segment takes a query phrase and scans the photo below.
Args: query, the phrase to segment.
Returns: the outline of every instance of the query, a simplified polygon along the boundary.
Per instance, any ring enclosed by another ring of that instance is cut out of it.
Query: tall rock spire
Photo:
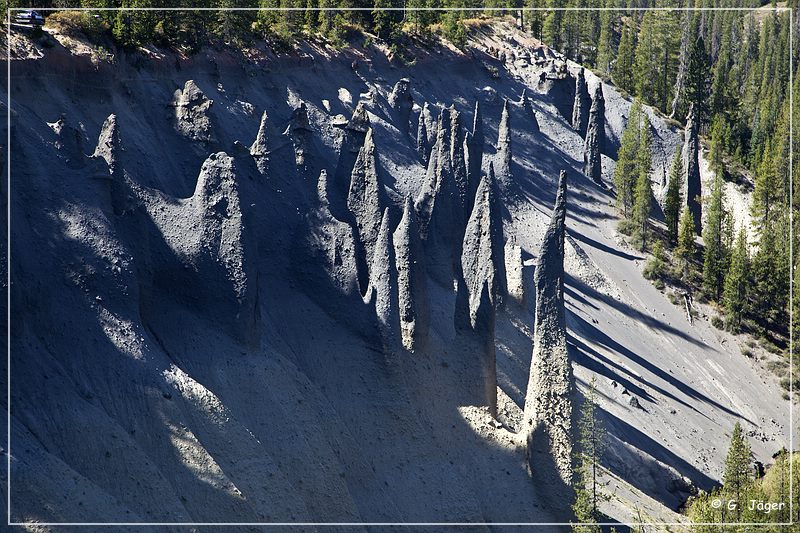
[[[459,222],[463,225],[469,215],[466,209],[468,203],[468,180],[465,150],[464,151],[465,139],[463,129],[461,123],[461,115],[454,107],[450,107],[450,145],[449,150],[451,162],[451,167],[453,171],[453,178],[459,194],[459,201],[462,214],[461,218]]]
[[[543,484],[563,482],[570,485],[572,474],[572,413],[571,396],[574,385],[567,347],[564,302],[564,253],[567,180],[565,171],[561,171],[555,205],[549,226],[545,234],[536,263],[534,278],[536,293],[534,328],[534,345],[524,411],[524,420],[526,425],[529,461],[532,472]]]
[[[600,83],[595,91],[594,96],[589,114],[587,130],[584,145],[584,166],[583,171],[586,176],[592,179],[595,183],[602,184],[601,152],[603,148],[605,132],[605,106],[603,94],[602,83]]]
[[[683,151],[683,161],[686,189],[686,202],[693,219],[696,231],[700,235],[702,228],[702,206],[700,201],[701,189],[701,181],[699,165],[699,145],[697,115],[694,106],[691,104],[687,118]]]
[[[398,297],[398,277],[396,267],[395,247],[392,241],[392,232],[390,226],[389,208],[387,207],[383,213],[372,259],[370,279],[370,284],[375,292],[375,306],[379,329],[384,346],[387,351],[393,351],[397,349],[400,339],[400,321]]]
[[[268,157],[269,153],[268,142],[268,116],[265,110],[262,115],[256,137],[250,148],[250,153],[255,160],[259,170],[263,175],[268,171]]]
[[[359,253],[360,261],[359,281],[362,287],[366,287],[370,278],[369,265],[373,257],[382,219],[382,191],[377,172],[377,164],[372,129],[368,129],[363,147],[359,152],[352,172],[350,186],[347,201],[347,206],[354,222],[358,241],[364,249]]]
[[[583,138],[586,134],[589,117],[589,113],[592,102],[589,95],[584,73],[584,68],[581,67],[576,78],[575,89],[575,94],[572,118],[572,126]]]
[[[389,96],[388,101],[395,113],[397,118],[396,126],[401,133],[406,134],[408,133],[410,117],[413,106],[413,100],[411,94],[411,81],[407,78],[401,78],[394,86],[392,91]]]
[[[527,89],[523,89],[522,95],[520,101],[520,105],[522,108],[526,117],[530,119],[532,123],[532,127],[533,131],[538,132],[540,131],[540,128],[537,117],[529,98],[527,94]]]
[[[337,164],[330,187],[330,194],[331,210],[334,216],[342,220],[348,220],[346,202],[353,170],[358,155],[365,143],[366,137],[371,125],[368,113],[363,102],[358,102],[351,118],[344,127]]]
[[[482,115],[479,103],[476,101],[474,110],[472,132],[466,137],[467,175],[468,187],[467,194],[468,202],[467,209],[470,213],[472,209],[472,205],[481,177],[481,173],[485,140]]]
[[[93,154],[93,158],[101,158],[107,163],[110,177],[117,177],[121,171],[120,164],[121,146],[117,124],[117,118],[115,114],[112,114],[107,117],[102,126],[97,146]]]
[[[427,165],[429,159],[430,151],[429,139],[425,117],[426,112],[428,112],[428,103],[426,102],[419,116],[416,140],[416,148],[419,156],[423,163]]]
[[[397,276],[399,314],[402,344],[405,349],[412,352],[424,349],[427,340],[430,317],[423,252],[416,216],[411,199],[407,197],[404,206],[403,215],[393,235]]]
[[[509,101],[505,99],[498,129],[497,156],[497,177],[504,183],[510,181],[511,177],[511,172],[512,152],[510,126]]]
[[[311,130],[306,103],[301,101],[300,106],[293,110],[289,123],[283,134],[290,138],[294,147],[296,166],[305,168],[306,159],[311,142]]]

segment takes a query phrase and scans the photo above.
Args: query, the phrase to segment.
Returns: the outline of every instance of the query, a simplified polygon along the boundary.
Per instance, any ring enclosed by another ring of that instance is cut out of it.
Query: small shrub
[[[679,305],[680,303],[679,299],[676,294],[672,291],[671,291],[667,293],[667,297],[672,304],[675,305]]]
[[[723,329],[724,327],[724,322],[722,318],[718,315],[714,315],[711,319],[711,323],[715,328],[719,329]]]
[[[744,356],[749,358],[753,358],[754,354],[754,352],[749,348],[745,346],[741,347],[741,352]]]
[[[110,25],[98,16],[88,12],[70,11],[58,11],[51,14],[47,17],[47,25],[62,34],[71,37],[76,37],[85,36],[91,40],[96,40],[107,34],[110,29]]]
[[[659,279],[655,279],[653,282],[654,287],[660,291],[663,291],[665,287],[665,284],[663,280]]]
[[[636,229],[636,224],[631,220],[627,219],[623,219],[618,223],[617,230],[622,234],[628,236],[632,235]]]

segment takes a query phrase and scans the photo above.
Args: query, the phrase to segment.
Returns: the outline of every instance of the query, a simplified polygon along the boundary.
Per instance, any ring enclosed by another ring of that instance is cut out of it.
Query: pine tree
[[[637,179],[637,159],[639,152],[642,110],[641,101],[637,98],[633,102],[622,138],[614,174],[614,180],[617,191],[617,204],[626,219],[630,216],[634,201],[634,190]]]
[[[578,425],[579,438],[577,460],[577,484],[575,488],[576,499],[572,507],[578,522],[585,523],[596,523],[600,521],[599,503],[603,500],[598,479],[600,472],[600,462],[605,446],[605,430],[597,412],[597,401],[596,378],[592,377],[588,392],[581,407]],[[600,532],[600,526],[574,526],[572,530],[588,533]]]
[[[704,287],[714,300],[718,300],[721,295],[726,268],[727,252],[723,243],[724,229],[723,224],[725,215],[723,183],[721,172],[716,172],[710,195],[708,205],[705,210],[706,220],[702,230],[704,246],[703,281]]]
[[[727,325],[733,331],[738,331],[741,325],[742,318],[746,310],[749,269],[749,258],[746,228],[741,228],[734,245],[724,283],[723,304],[725,312]]]
[[[741,521],[742,509],[746,504],[744,497],[751,480],[751,448],[742,430],[740,423],[737,421],[734,427],[730,445],[725,461],[725,466],[723,476],[723,485],[726,492],[737,502],[736,511],[737,521]]]
[[[639,241],[641,251],[646,248],[649,230],[648,225],[652,204],[652,191],[650,179],[650,173],[652,162],[651,155],[650,130],[650,124],[646,114],[641,112],[640,140],[636,156],[637,170],[637,178],[633,201],[632,218],[635,228],[635,235]]]
[[[682,201],[681,197],[682,175],[682,165],[681,150],[677,149],[675,154],[670,172],[668,186],[664,202],[664,211],[668,240],[669,244],[676,244],[678,236],[678,226]]]
[[[676,257],[681,261],[682,273],[684,278],[688,275],[690,263],[695,253],[696,248],[695,239],[695,230],[693,218],[688,206],[684,206],[681,216],[678,238],[678,244],[675,250]]]
[[[703,126],[707,120],[709,112],[709,106],[708,102],[709,92],[709,77],[710,67],[704,41],[701,35],[694,42],[690,50],[688,60],[685,89],[687,102],[694,105],[697,113],[698,123],[698,127],[703,131]]]
[[[617,59],[612,71],[612,78],[615,84],[626,91],[632,94],[635,90],[635,80],[634,76],[635,58],[635,33],[627,26],[623,26],[620,43],[617,55]]]
[[[596,66],[599,72],[603,76],[609,76],[611,73],[611,66],[614,62],[616,57],[614,26],[617,16],[610,11],[602,11],[600,14],[600,33],[598,39],[598,44]]]

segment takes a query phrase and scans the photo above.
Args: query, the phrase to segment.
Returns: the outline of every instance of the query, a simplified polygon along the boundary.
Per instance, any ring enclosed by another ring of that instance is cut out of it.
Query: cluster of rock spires
[[[325,244],[310,247],[330,280],[347,294],[357,295],[374,308],[374,317],[386,352],[416,352],[426,349],[431,312],[427,285],[429,276],[446,287],[456,287],[454,318],[457,345],[466,358],[474,358],[474,376],[470,378],[471,400],[497,414],[497,387],[494,340],[496,311],[505,301],[524,302],[522,250],[517,244],[504,242],[501,196],[493,161],[482,173],[485,137],[480,106],[476,103],[471,131],[462,126],[462,115],[453,107],[441,109],[436,120],[428,103],[421,108],[415,146],[422,161],[427,163],[426,179],[415,201],[406,197],[398,223],[382,183],[372,127],[365,105],[360,102],[342,131],[339,158],[333,184],[323,168],[316,183],[316,206],[308,212],[310,241]],[[197,232],[196,246],[173,243],[169,230],[163,235],[167,245],[176,247],[177,256],[191,259],[191,267],[176,265],[170,279],[152,282],[190,288],[202,283],[192,278],[199,272],[220,272],[204,283],[204,297],[212,298],[229,319],[227,325],[234,336],[247,343],[258,342],[249,335],[258,330],[258,281],[250,258],[254,245],[246,230],[247,215],[240,202],[239,179],[249,164],[260,174],[268,173],[271,154],[267,113],[263,113],[254,142],[248,147],[236,142],[232,156],[222,152],[211,154],[202,166],[193,196],[176,208],[174,234]],[[536,266],[536,338],[529,390],[525,413],[531,418],[529,443],[537,450],[533,457],[551,453],[559,471],[566,475],[564,433],[569,430],[569,367],[566,354],[563,301],[563,254],[566,178],[562,172],[556,208]],[[210,102],[191,81],[175,97],[177,127],[181,133],[203,143],[211,137],[200,135]],[[121,142],[115,114],[106,119],[92,157],[105,163],[110,177],[121,176]],[[307,108],[303,102],[293,112],[284,134],[291,142],[298,171],[304,170],[312,133]],[[504,102],[497,142],[497,162],[507,179],[511,172],[510,107]],[[401,80],[392,92],[389,104],[405,125],[413,105],[408,80]],[[148,211],[164,211],[157,194],[129,183]],[[58,129],[71,151],[83,154],[78,138],[63,123]],[[536,120],[530,103],[524,93],[520,106]],[[537,471],[542,461],[532,459],[531,464]]]

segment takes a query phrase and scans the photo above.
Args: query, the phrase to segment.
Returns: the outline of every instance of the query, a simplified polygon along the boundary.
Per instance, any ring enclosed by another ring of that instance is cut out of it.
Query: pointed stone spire
[[[481,109],[478,101],[476,101],[473,118],[472,132],[468,135],[466,140],[467,170],[468,183],[467,196],[468,202],[467,209],[470,213],[472,209],[472,205],[481,177],[485,139]]]
[[[92,157],[97,158],[102,158],[107,163],[110,176],[114,177],[118,176],[121,170],[119,160],[120,156],[121,146],[117,124],[117,118],[115,114],[110,114],[102,126],[97,146]]]
[[[503,182],[510,182],[511,176],[512,149],[511,142],[509,105],[508,100],[505,99],[500,122],[498,129],[497,156],[497,172],[498,178]]]
[[[399,312],[402,344],[405,349],[412,352],[424,349],[427,339],[430,320],[430,308],[428,300],[427,285],[424,263],[424,252],[419,235],[419,229],[411,198],[407,197],[404,206],[403,216],[393,235],[397,273]]]
[[[320,206],[323,210],[329,210],[330,206],[328,195],[327,169],[322,169],[319,176],[317,186],[317,193],[318,199]]]
[[[571,121],[573,129],[579,133],[582,137],[585,137],[589,118],[589,113],[592,102],[590,98],[584,72],[584,68],[580,68],[579,72],[576,78],[575,89],[575,95],[573,107],[572,121]]]
[[[502,218],[497,211],[499,207],[495,194],[493,165],[490,163],[488,174],[484,175],[479,185],[474,202],[474,206],[465,230],[462,249],[461,265],[470,299],[470,314],[474,328],[474,317],[481,286],[486,283],[489,289],[489,297],[493,305],[498,306],[504,292],[504,278],[505,268],[504,259]]]
[[[596,89],[589,114],[587,130],[584,146],[584,166],[583,171],[586,176],[592,179],[595,183],[602,184],[601,152],[603,148],[605,132],[605,106],[603,94],[602,83]]]
[[[268,116],[266,111],[263,111],[256,137],[250,148],[250,154],[255,157],[260,157],[267,156],[269,152],[268,145]]]
[[[701,181],[699,165],[699,150],[698,127],[697,115],[694,106],[690,105],[685,128],[683,154],[683,162],[686,192],[686,203],[692,216],[697,233],[701,235],[702,227],[702,206],[700,201],[701,189]]]
[[[346,203],[353,169],[358,155],[364,145],[367,133],[370,128],[370,119],[364,102],[358,102],[351,118],[344,128],[344,134],[340,148],[339,157],[333,179],[329,189],[330,193],[331,209],[334,216],[342,221],[347,219],[347,207]]]
[[[293,110],[288,126],[283,133],[291,138],[294,146],[296,164],[299,168],[304,166],[308,150],[310,147],[310,142],[311,130],[307,107],[305,102],[301,102],[299,107]]]
[[[255,159],[259,172],[266,174],[268,170],[269,153],[268,140],[269,142],[268,125],[268,116],[266,111],[263,111],[256,137],[249,150],[251,156]]]
[[[537,117],[529,98],[527,94],[527,89],[523,89],[522,95],[521,99],[520,104],[526,116],[531,120],[532,124],[532,130],[535,132],[539,132],[540,128]]]
[[[171,105],[175,108],[175,127],[180,134],[193,141],[210,142],[215,140],[210,119],[208,112],[214,101],[209,99],[197,85],[194,80],[187,80],[183,88],[175,91]]]
[[[364,145],[360,150],[353,169],[347,201],[347,207],[355,224],[355,228],[358,239],[363,247],[361,281],[362,287],[366,287],[369,276],[365,277],[364,267],[368,267],[374,253],[382,218],[382,192],[377,173],[377,162],[372,129],[368,129]]]
[[[462,213],[461,222],[465,222],[470,213],[466,210],[469,202],[467,201],[468,193],[468,181],[466,161],[464,146],[465,137],[461,122],[461,114],[451,105],[450,112],[450,151],[451,167],[453,171],[453,178],[459,194],[459,201]]]
[[[514,241],[510,241],[506,244],[505,251],[505,262],[506,270],[507,290],[509,298],[520,306],[524,304],[525,300],[523,271],[524,267],[522,255],[522,248]]]
[[[56,147],[65,159],[68,167],[75,169],[84,167],[88,160],[84,148],[87,141],[82,131],[76,127],[63,115],[57,122],[49,124],[57,136]]]
[[[416,146],[417,152],[424,164],[428,163],[430,152],[426,122],[424,118],[424,111],[428,105],[426,102],[422,112],[420,114],[417,131],[416,142]]]
[[[386,351],[393,351],[399,346],[400,336],[400,321],[398,297],[398,282],[395,252],[389,218],[389,208],[387,207],[383,213],[372,260],[370,283],[375,292],[375,307],[380,332]]]
[[[394,86],[388,100],[390,105],[396,114],[398,121],[396,125],[399,131],[404,134],[408,133],[409,124],[411,113],[413,106],[413,100],[411,95],[410,80],[407,78],[401,78]]]
[[[351,118],[345,127],[348,130],[365,134],[367,133],[371,126],[370,119],[363,101],[359,101],[355,109]]]
[[[564,252],[567,178],[563,170],[560,175],[555,206],[549,226],[545,234],[536,262],[534,281],[536,296],[534,328],[534,345],[524,411],[524,423],[527,434],[528,454],[531,470],[543,484],[570,484],[572,480],[572,411],[571,396],[574,385],[567,347],[564,301]]]

